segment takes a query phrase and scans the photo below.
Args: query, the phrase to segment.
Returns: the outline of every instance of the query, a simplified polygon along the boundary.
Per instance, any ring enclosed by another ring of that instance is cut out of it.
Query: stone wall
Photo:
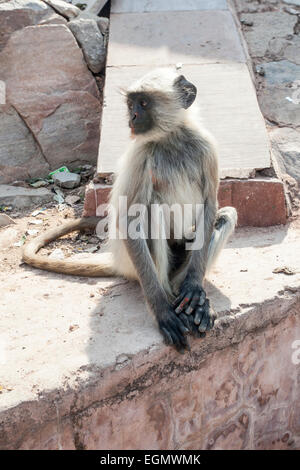
[[[97,16],[81,17],[83,13],[76,7],[60,0],[45,2],[38,0],[14,0],[0,3],[0,81],[5,84],[5,100],[0,100],[0,184],[38,176],[45,176],[51,170],[63,165],[75,168],[80,163],[96,164],[99,142],[101,107],[101,94],[97,85],[101,80],[99,73],[105,68],[106,32],[108,21],[105,17],[101,23]],[[93,52],[86,50],[83,40],[87,34],[89,47],[97,51],[97,57],[93,56]]]
[[[300,204],[299,196],[300,178],[300,79],[300,0],[232,0],[241,25],[242,33],[246,41],[253,65],[253,71],[259,103],[266,122],[274,155],[278,163],[287,188],[291,205],[295,212],[299,212]]]
[[[149,350],[132,357],[120,355],[114,366],[98,372],[85,388],[78,382],[75,388],[41,394],[38,401],[25,402],[1,414],[0,448],[37,449],[209,449],[300,449],[300,398],[299,377],[300,367],[295,360],[294,340],[299,339],[300,325],[300,297],[287,292],[281,301],[271,301],[234,316],[221,317],[212,333],[203,341],[193,340],[191,353],[181,356],[171,348],[162,347]]]

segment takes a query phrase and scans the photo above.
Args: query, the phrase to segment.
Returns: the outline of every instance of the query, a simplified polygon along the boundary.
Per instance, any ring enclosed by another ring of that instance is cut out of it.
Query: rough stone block
[[[10,36],[16,31],[25,27],[40,24],[57,23],[55,24],[66,23],[66,20],[54,12],[54,10],[41,0],[15,0],[13,1],[5,1],[0,2],[0,24],[1,28],[0,43],[0,51],[4,48]]]
[[[0,55],[1,68],[0,77],[6,84],[8,103],[13,106],[33,137],[38,143],[35,153],[40,159],[39,150],[41,150],[45,162],[53,169],[69,163],[71,167],[83,162],[92,163],[96,161],[99,142],[100,103],[99,94],[95,80],[85,64],[82,53],[71,31],[64,25],[45,25],[41,26],[29,26],[13,33]],[[19,141],[17,157],[20,159],[21,150]],[[29,161],[29,150],[25,156]],[[27,147],[31,142],[27,139]],[[6,160],[9,161],[9,153]]]
[[[226,180],[222,181],[219,192],[219,203],[221,207],[229,205],[235,207],[238,213],[238,226],[248,226],[265,227],[273,225],[282,224],[286,224],[287,216],[284,189],[283,183],[275,179],[260,179],[241,180]]]
[[[0,185],[0,205],[12,206],[18,208],[22,208],[29,207],[34,204],[41,204],[47,202],[51,200],[53,196],[52,192],[45,188],[41,188],[35,189],[19,187],[12,186],[6,185]]]

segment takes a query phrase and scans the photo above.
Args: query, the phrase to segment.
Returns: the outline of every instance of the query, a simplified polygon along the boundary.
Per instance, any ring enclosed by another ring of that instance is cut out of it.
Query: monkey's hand
[[[199,332],[201,336],[205,336],[205,332],[212,329],[216,317],[215,313],[211,307],[208,299],[206,299],[206,294],[202,286],[196,281],[191,281],[190,279],[186,279],[181,286],[181,291],[174,303],[175,311],[181,318],[183,314],[188,317],[189,329],[194,333]]]
[[[188,326],[188,323],[184,323],[180,317],[176,315],[171,305],[163,312],[157,316],[158,320],[158,324],[165,341],[169,345],[174,345],[179,352],[183,353],[185,349],[190,349],[188,341],[185,335],[191,330]]]

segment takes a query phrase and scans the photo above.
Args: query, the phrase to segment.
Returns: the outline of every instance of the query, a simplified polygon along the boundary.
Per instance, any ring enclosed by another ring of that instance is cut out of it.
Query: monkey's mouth
[[[131,132],[131,137],[134,137],[135,135],[135,128],[134,127],[130,122],[129,125]]]
[[[140,124],[135,124],[134,126],[130,120],[129,125],[131,132],[131,136],[134,137],[139,134],[141,134],[145,133],[149,130],[146,125]]]

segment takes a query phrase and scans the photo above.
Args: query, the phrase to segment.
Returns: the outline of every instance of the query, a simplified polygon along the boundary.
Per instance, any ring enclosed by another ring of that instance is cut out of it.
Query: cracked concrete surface
[[[124,405],[133,413],[135,408],[143,415],[146,404],[152,402],[155,382],[159,387],[161,396],[170,396],[173,401],[176,391],[187,390],[176,384],[176,380],[184,380],[192,375],[198,382],[204,373],[202,386],[207,386],[211,394],[207,371],[220,352],[225,358],[246,342],[260,334],[270,336],[278,323],[291,322],[296,327],[287,329],[291,337],[281,353],[290,358],[292,340],[300,339],[300,275],[299,224],[295,222],[291,227],[283,226],[265,229],[240,229],[223,252],[207,284],[207,291],[219,315],[215,330],[204,339],[191,340],[191,352],[182,356],[163,344],[162,339],[151,317],[146,311],[139,285],[120,279],[107,280],[69,277],[47,273],[25,267],[17,268],[9,277],[4,273],[0,274],[2,290],[0,302],[0,336],[2,349],[0,377],[0,448],[107,448],[102,446],[111,445],[115,448],[141,448],[137,441],[126,441],[124,433],[124,421],[127,411],[121,419]],[[190,443],[191,435],[187,435],[184,442],[179,442],[172,431],[170,441],[167,432],[162,442],[153,433],[148,448],[183,448]],[[205,440],[207,446],[208,434],[199,431],[192,444]],[[289,267],[295,274],[272,273],[275,268]],[[254,446],[254,441],[245,437],[243,448]],[[299,436],[294,435],[294,446],[299,444]],[[188,413],[188,402],[180,407]],[[140,427],[148,421],[141,418]],[[229,358],[226,370],[231,370]],[[266,363],[268,359],[265,355],[262,360]],[[162,413],[165,405],[162,398]]]

